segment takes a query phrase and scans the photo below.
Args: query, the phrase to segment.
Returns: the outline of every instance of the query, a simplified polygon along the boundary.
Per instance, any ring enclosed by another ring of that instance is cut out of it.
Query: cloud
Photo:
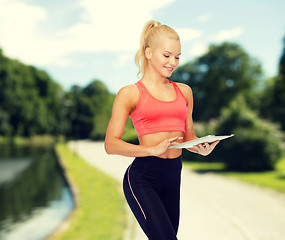
[[[236,28],[228,30],[222,30],[217,33],[217,34],[210,36],[210,40],[216,41],[220,42],[230,40],[235,38],[243,34],[244,31],[243,28],[239,27],[237,28]]]
[[[134,58],[133,54],[129,53],[123,53],[119,55],[117,60],[115,64],[113,65],[117,68],[121,68],[120,67],[124,66],[130,62],[134,63],[132,62],[134,62]]]
[[[19,0],[6,0],[0,2],[0,47],[3,47],[6,54],[12,57],[17,58],[31,64],[41,65],[42,64],[68,65],[72,63],[66,59],[65,55],[72,53],[81,52],[120,51],[132,51],[138,48],[139,39],[143,25],[152,18],[152,12],[167,5],[176,0],[159,0],[155,1],[149,0],[123,0],[119,1],[115,0],[79,0],[75,3],[82,11],[78,22],[67,28],[63,29],[56,29],[52,32],[44,31],[47,29],[49,17],[48,11],[44,8],[24,3]]]
[[[204,54],[208,51],[208,46],[205,45],[201,43],[195,43],[191,49],[190,52],[191,55],[195,57],[198,56],[200,56]]]
[[[58,46],[58,44],[61,40],[52,33],[43,34],[44,23],[48,21],[48,12],[44,9],[40,7],[26,4],[15,0],[3,1],[0,6],[0,47],[3,48],[6,54],[14,58],[18,58],[30,64],[40,64],[55,61],[60,63],[67,62],[60,58],[60,57],[63,52]]]
[[[176,30],[180,37],[181,41],[186,41],[201,37],[204,34],[199,30],[198,30],[187,28],[181,28]]]
[[[210,18],[210,15],[208,14],[205,14],[198,16],[197,21],[201,23],[207,22]]]
[[[81,16],[83,21],[73,26],[67,30],[68,35],[73,39],[72,44],[73,44],[82,51],[117,51],[132,50],[137,48],[141,30],[146,21],[150,20],[152,17],[151,12],[162,7],[167,4],[174,1],[172,0],[160,0],[156,1],[146,0],[144,2],[131,0],[123,0],[119,1],[115,0],[96,1],[92,0],[81,0],[78,5],[84,9],[83,15]]]
[[[1,3],[0,10],[0,47],[3,47],[5,51],[11,52],[14,57],[18,53],[23,56],[29,55],[33,50],[33,46],[38,45],[38,41],[37,37],[36,28],[38,24],[47,19],[47,14],[42,8],[34,6],[30,6],[20,2],[16,1],[5,1]]]

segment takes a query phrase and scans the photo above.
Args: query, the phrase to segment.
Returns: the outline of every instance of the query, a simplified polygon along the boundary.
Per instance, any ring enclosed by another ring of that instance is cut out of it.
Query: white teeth
[[[172,67],[164,67],[171,71],[175,68]]]

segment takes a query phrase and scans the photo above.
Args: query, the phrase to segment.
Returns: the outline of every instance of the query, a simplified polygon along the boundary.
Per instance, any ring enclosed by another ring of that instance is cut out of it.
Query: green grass
[[[275,170],[271,171],[257,172],[233,172],[225,171],[224,164],[222,163],[216,163],[194,162],[184,162],[184,166],[191,168],[193,171],[202,172],[211,172],[225,176],[237,179],[264,187],[270,188],[281,192],[285,193],[285,158],[282,158],[278,163]]]
[[[78,205],[72,214],[69,228],[57,236],[52,237],[52,239],[61,240],[111,240],[119,240],[123,239],[123,233],[126,226],[126,218],[124,208],[124,204],[122,195],[119,191],[119,183],[112,178],[91,166],[75,154],[64,144],[62,143],[56,145],[56,150],[65,166],[65,170],[75,186],[79,196]]]
[[[63,136],[56,137],[51,135],[46,134],[44,135],[34,135],[30,137],[27,137],[15,136],[11,138],[5,137],[0,135],[0,144],[5,144],[24,145],[50,145],[54,144],[57,140],[60,141],[63,139]]]

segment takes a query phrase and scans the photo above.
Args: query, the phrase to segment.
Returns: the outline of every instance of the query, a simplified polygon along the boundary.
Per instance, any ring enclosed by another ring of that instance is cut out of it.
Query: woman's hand
[[[219,142],[219,140],[216,141],[210,144],[206,142],[207,143],[199,144],[190,148],[187,148],[187,150],[188,150],[195,153],[205,156],[209,155],[213,150],[215,147]]]
[[[161,155],[167,151],[169,147],[174,145],[178,144],[177,140],[178,141],[183,139],[183,137],[178,137],[177,135],[177,137],[166,139],[160,143],[155,146],[154,146],[149,149],[152,156],[157,156]]]

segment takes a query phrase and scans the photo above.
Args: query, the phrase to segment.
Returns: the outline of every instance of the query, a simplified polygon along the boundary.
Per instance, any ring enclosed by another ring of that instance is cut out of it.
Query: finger
[[[198,149],[195,147],[196,148],[193,147],[191,148],[187,148],[187,150],[189,150],[191,152],[195,153],[199,153]]]
[[[176,142],[172,142],[171,144],[172,146],[180,144],[181,143]]]
[[[177,137],[169,138],[168,141],[171,142],[177,140],[178,136]]]
[[[204,147],[204,143],[202,144],[202,143],[195,146],[197,146],[201,149],[205,148]]]
[[[211,145],[213,148],[221,141],[219,140],[216,141],[212,143],[211,144]]]
[[[172,138],[168,139],[169,142],[174,142],[178,140],[182,140],[184,138],[182,137],[177,137],[179,136]]]
[[[204,148],[207,148],[211,146],[208,142],[206,142],[203,144]]]
[[[200,149],[201,148],[197,145],[194,146],[190,148],[186,148],[189,150],[199,151]]]

